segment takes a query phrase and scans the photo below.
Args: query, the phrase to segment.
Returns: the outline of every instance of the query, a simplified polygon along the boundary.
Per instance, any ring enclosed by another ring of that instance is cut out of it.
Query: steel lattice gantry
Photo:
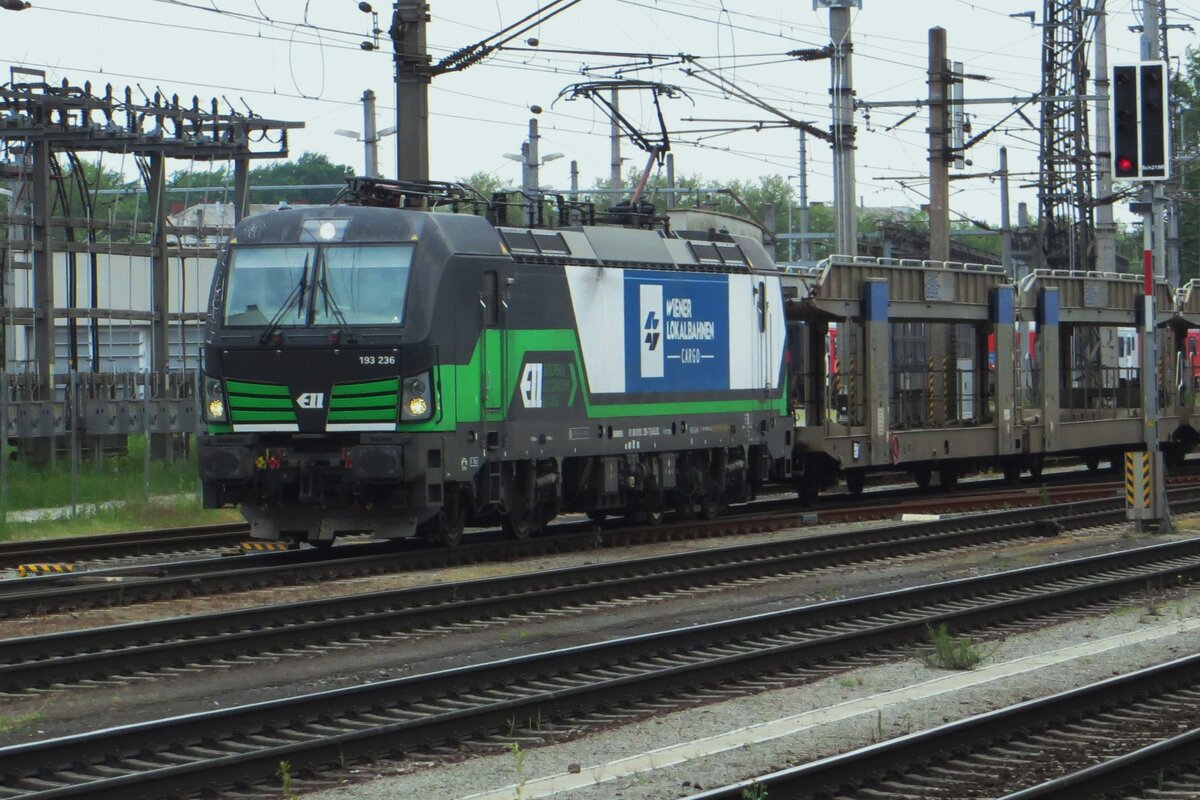
[[[234,203],[238,219],[245,213],[250,160],[287,157],[287,130],[303,127],[303,123],[273,120],[220,108],[216,98],[204,105],[194,96],[189,103],[158,91],[137,101],[131,88],[118,95],[110,84],[99,94],[89,85],[49,84],[39,71],[13,68],[13,80],[0,86],[0,142],[21,159],[13,175],[26,199],[27,214],[9,214],[9,236],[0,245],[0,268],[15,266],[14,254],[24,255],[23,267],[30,270],[33,307],[17,308],[6,302],[3,311],[5,324],[32,327],[35,374],[0,377],[6,392],[14,389],[5,379],[18,379],[24,388],[4,398],[0,436],[40,440],[42,448],[91,416],[108,423],[106,433],[138,431],[138,421],[129,419],[130,405],[109,397],[111,408],[84,408],[103,399],[88,392],[68,414],[66,377],[54,364],[54,329],[59,320],[90,319],[143,319],[151,325],[151,377],[142,377],[147,401],[140,410],[141,428],[156,433],[156,450],[161,450],[164,435],[191,430],[193,421],[169,403],[167,387],[185,377],[167,374],[167,345],[169,260],[180,257],[183,245],[177,231],[167,232],[166,159],[233,161],[235,178]],[[61,231],[71,228],[96,229],[104,221],[54,214],[57,155],[82,151],[127,154],[143,161],[143,177],[149,196],[149,222],[129,227],[128,243],[64,241]],[[151,266],[150,308],[145,311],[96,308],[56,307],[54,255],[96,251],[149,258]]]
[[[1088,72],[1085,27],[1088,17],[1081,0],[1044,0],[1041,126],[1040,147],[1039,236],[1041,267],[1084,271],[1094,268],[1093,236],[1094,216],[1091,195],[1094,156],[1090,144],[1086,102]]]

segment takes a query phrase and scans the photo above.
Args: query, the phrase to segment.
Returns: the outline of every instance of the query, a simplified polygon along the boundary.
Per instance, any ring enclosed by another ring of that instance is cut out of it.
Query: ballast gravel
[[[527,745],[495,755],[473,755],[454,763],[380,762],[353,770],[343,786],[304,794],[316,800],[382,800],[386,798],[438,798],[462,800],[532,800],[539,797],[579,800],[682,798],[712,788],[995,709],[1200,652],[1200,591],[1136,600],[1111,612],[978,645],[988,658],[972,675],[929,667],[919,658],[843,672],[811,684],[653,716],[559,744]],[[689,750],[680,746],[739,731],[753,725],[820,709],[833,720],[791,734],[702,756],[696,750],[713,749],[713,743]],[[997,665],[1022,666],[1022,661],[1074,647],[1095,651],[1081,656],[1065,651],[1062,662],[990,681],[987,668]],[[555,791],[543,781],[548,777],[593,785]],[[955,689],[958,680],[984,682]],[[598,772],[617,776],[596,783]]]

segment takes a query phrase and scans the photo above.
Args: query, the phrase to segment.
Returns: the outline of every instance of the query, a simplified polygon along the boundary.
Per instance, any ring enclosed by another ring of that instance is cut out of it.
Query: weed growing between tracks
[[[765,785],[755,781],[752,785],[743,789],[741,793],[742,800],[767,800],[768,796],[768,790]]]
[[[967,637],[956,637],[949,633],[947,626],[943,623],[935,627],[927,625],[927,630],[933,649],[924,659],[926,665],[937,668],[952,670],[969,670],[975,668],[990,656],[991,652],[983,652],[973,640]]]
[[[4,716],[0,715],[0,733],[9,733],[30,723],[35,722],[41,719],[45,716],[43,712],[39,710],[35,710],[16,716]]]
[[[291,762],[283,759],[279,764],[276,774],[280,778],[281,784],[281,788],[285,800],[296,800],[298,797],[293,790],[293,781],[291,773]]]
[[[523,797],[524,787],[528,780],[528,776],[526,773],[526,763],[528,756],[528,751],[522,749],[519,742],[514,742],[509,743],[508,748],[512,754],[515,762],[516,788],[515,798],[518,800]]]

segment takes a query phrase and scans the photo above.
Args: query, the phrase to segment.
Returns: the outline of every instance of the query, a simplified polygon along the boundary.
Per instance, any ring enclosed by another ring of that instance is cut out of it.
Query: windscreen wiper
[[[310,256],[306,254],[301,276],[299,282],[292,290],[268,323],[259,339],[261,345],[267,343],[280,325],[284,316],[298,300],[298,308],[302,310],[304,306],[303,300],[306,290]]]
[[[328,286],[327,281],[327,269],[322,271],[318,286],[322,291],[325,315],[327,318],[331,310],[339,325],[339,333],[344,333],[347,341],[355,341],[355,332],[351,327]]]

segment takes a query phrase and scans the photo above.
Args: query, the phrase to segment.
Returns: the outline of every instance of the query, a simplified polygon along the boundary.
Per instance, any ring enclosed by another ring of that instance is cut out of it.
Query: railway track
[[[267,779],[287,760],[296,770],[329,768],[363,756],[385,752],[425,753],[447,742],[503,740],[505,736],[554,737],[621,714],[634,716],[810,679],[838,666],[839,659],[891,659],[924,639],[928,626],[943,624],[958,632],[995,626],[1010,632],[1083,613],[1146,589],[1183,585],[1200,578],[1200,538],[1111,554],[627,638],[296,697],[0,748],[0,797],[159,797]]]
[[[225,523],[169,529],[9,542],[0,542],[0,570],[14,570],[22,564],[52,563],[72,565],[74,574],[64,580],[78,579],[81,573],[120,567],[130,561],[136,570],[164,557],[192,559],[214,553],[229,555],[240,553],[239,544],[250,540],[249,526],[244,523]],[[1110,480],[1080,481],[1078,473],[1066,472],[1050,476],[1039,486],[1008,487],[998,480],[985,479],[961,485],[953,495],[931,493],[906,486],[882,488],[854,498],[837,494],[825,496],[815,508],[804,509],[826,523],[887,518],[899,513],[951,513],[1047,503],[1071,502],[1119,493],[1121,485]],[[800,508],[790,494],[787,500],[768,496],[754,506]],[[1168,485],[1177,487],[1200,483],[1200,475],[1174,475]],[[39,581],[53,580],[53,576],[38,576]]]
[[[133,559],[143,559],[149,556],[190,556],[220,550],[234,549],[249,537],[249,527],[244,523],[222,523],[180,528],[46,539],[0,542],[0,570],[13,569],[22,564],[51,562],[70,563],[76,567],[95,568]]]
[[[1045,511],[1005,512],[850,533],[827,534],[480,580],[354,595],[5,640],[0,640],[0,691],[20,693],[35,688],[106,679],[179,667],[190,669],[241,655],[261,655],[319,644],[323,647],[462,624],[643,596],[661,597],[665,593],[732,586],[742,581],[780,579],[828,567],[1041,536],[1063,529],[1085,527],[1111,518],[1111,512],[1089,503],[1055,509],[1063,519],[1048,525]]]
[[[586,524],[556,534],[524,541],[512,541],[497,532],[477,535],[471,544],[452,549],[425,546],[415,541],[362,543],[321,551],[309,549],[114,569],[32,579],[0,581],[0,616],[10,617],[82,608],[121,605],[175,598],[460,565],[649,543],[776,531],[796,527],[802,512],[794,504],[771,501],[748,513],[728,515],[713,521],[690,520],[649,527],[618,527],[599,530]],[[1078,514],[1107,513],[1106,522],[1122,521],[1124,498],[1110,497],[1081,503],[1040,505],[1003,513],[1025,514],[1044,520]],[[1191,486],[1172,490],[1172,502],[1183,508],[1200,494],[1200,487]],[[949,523],[943,520],[932,525],[961,524],[975,527],[979,524],[965,521]],[[773,505],[789,510],[764,514]]]
[[[940,800],[1078,800],[1135,796],[1146,799],[1196,797],[1200,789],[1200,656],[1193,656],[1031,701],[692,796],[686,800],[743,800],[749,796],[851,800],[876,800],[881,797]]]

